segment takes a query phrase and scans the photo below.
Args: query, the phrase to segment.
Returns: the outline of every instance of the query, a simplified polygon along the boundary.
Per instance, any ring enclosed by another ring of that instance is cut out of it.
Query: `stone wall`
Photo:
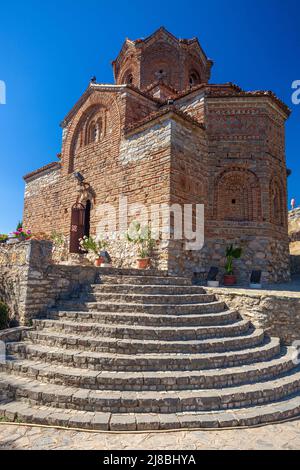
[[[134,275],[138,274],[158,275],[158,270],[137,271],[134,267],[136,258],[129,258],[128,262],[121,263],[111,268],[97,268],[86,262],[84,266],[82,258],[75,264],[73,259],[72,264],[54,264],[52,242],[32,240],[30,241],[1,247],[0,252],[0,301],[4,301],[9,306],[10,317],[23,326],[30,325],[32,319],[37,317],[53,306],[61,299],[67,299],[71,296],[79,294],[84,286],[93,283],[102,275],[116,275],[121,274]],[[168,271],[159,271],[159,276],[168,276]]]
[[[225,272],[226,256],[225,258],[226,249],[230,244],[241,247],[243,251],[241,259],[234,261],[234,273],[238,280],[238,284],[249,285],[250,276],[253,270],[262,270],[262,282],[267,284],[271,283],[288,282],[290,279],[290,271],[286,261],[289,257],[288,248],[287,244],[278,240],[272,240],[267,238],[251,236],[243,237],[234,236],[231,238],[209,239],[205,239],[204,247],[199,251],[182,251],[182,244],[174,242],[171,254],[170,271],[175,274],[180,272],[196,276],[202,273],[201,277],[205,277],[211,267],[216,266],[220,270],[218,278],[222,283]]]
[[[207,290],[215,293],[218,299],[225,302],[230,308],[235,309],[241,313],[243,317],[250,320],[255,326],[264,330],[271,336],[280,337],[285,344],[290,344],[294,341],[300,341],[300,303],[299,292],[295,292],[263,291],[251,291],[244,289],[237,289],[219,288],[217,289],[207,288]]]
[[[23,244],[9,245],[0,245],[0,301],[4,302],[8,305],[10,318],[18,321],[25,316],[26,304],[27,282],[29,270],[29,243],[21,243]]]
[[[290,242],[291,264],[291,270],[292,274],[300,274],[300,208],[296,208],[296,209],[289,212],[289,234]]]
[[[0,300],[4,301],[8,305],[10,312],[10,318],[15,320],[21,325],[30,325],[30,320],[41,314],[48,308],[52,307],[59,298],[64,298],[77,291],[86,284],[94,282],[98,272],[96,268],[92,266],[68,266],[52,264],[52,243],[47,241],[35,241],[31,241],[22,243],[1,248],[0,257]]]

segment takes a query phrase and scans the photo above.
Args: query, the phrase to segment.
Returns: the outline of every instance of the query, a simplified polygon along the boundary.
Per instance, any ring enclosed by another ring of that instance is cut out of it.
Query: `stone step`
[[[258,346],[238,351],[196,354],[145,354],[137,355],[129,354],[101,353],[57,348],[45,345],[37,344],[32,344],[27,342],[11,343],[7,343],[7,351],[9,355],[15,355],[19,358],[48,362],[53,364],[64,365],[71,367],[83,368],[102,371],[121,371],[125,372],[144,371],[179,371],[202,370],[217,368],[240,366],[257,362],[263,362],[272,359],[280,354],[280,340],[277,338],[265,338],[265,342]]]
[[[267,380],[284,374],[295,368],[295,349],[291,347],[283,350],[281,355],[269,361],[263,362],[258,362],[240,367],[231,367],[222,369],[192,370],[187,371],[135,372],[95,371],[90,370],[51,364],[46,362],[37,362],[10,356],[5,364],[0,365],[0,369],[8,373],[32,378],[39,381],[53,384],[100,390],[145,391],[157,390],[162,391],[200,389],[221,388]]]
[[[107,302],[103,303],[99,302],[82,302],[75,300],[71,300],[67,301],[62,301],[58,304],[59,309],[67,310],[84,311],[113,312],[138,312],[152,314],[177,314],[179,315],[208,313],[221,312],[225,310],[225,303],[221,301],[210,302],[206,303],[200,303],[179,305],[175,304],[157,304],[125,303]]]
[[[75,409],[83,411],[122,413],[170,413],[211,411],[226,409],[231,409],[264,404],[288,398],[300,391],[300,372],[297,368],[294,373],[283,376],[277,379],[221,389],[170,391],[143,391],[137,392],[105,390],[89,390],[72,387],[68,387],[40,382],[34,379],[15,376],[0,372],[0,387],[6,392],[9,399],[21,399],[37,405],[46,406],[56,406],[68,409]]]
[[[123,284],[92,284],[83,290],[87,292],[99,293],[142,294],[140,293],[153,295],[157,294],[162,295],[172,295],[176,294],[178,295],[201,294],[206,294],[205,289],[199,286],[187,285],[182,286],[178,285],[145,285]]]
[[[82,294],[81,300],[88,302],[98,302],[105,303],[109,302],[116,303],[158,304],[162,305],[169,304],[175,305],[188,304],[196,304],[208,303],[216,301],[216,298],[214,294],[201,293],[185,294],[151,294],[141,293],[137,294],[127,293],[129,294],[115,292],[111,293],[93,292],[94,293]]]
[[[241,319],[235,323],[226,325],[195,327],[188,327],[184,326],[180,327],[148,326],[144,326],[127,324],[116,324],[112,325],[88,322],[66,321],[40,319],[42,320],[33,320],[33,325],[37,331],[42,331],[46,330],[68,334],[79,334],[82,336],[87,334],[95,338],[108,337],[118,339],[135,339],[171,341],[178,340],[195,340],[233,336],[246,333],[249,329],[250,325],[250,321]]]
[[[66,349],[74,349],[107,353],[126,354],[139,354],[158,353],[163,354],[167,353],[192,354],[209,353],[240,350],[244,348],[255,347],[263,342],[265,335],[263,330],[259,329],[248,329],[245,334],[232,337],[213,338],[200,340],[193,340],[177,341],[118,339],[107,337],[100,337],[81,335],[59,333],[44,329],[41,331],[30,330],[23,333],[23,338],[35,344],[45,344],[51,346],[60,347]]]
[[[82,429],[102,431],[109,431],[110,429],[111,413],[88,412],[49,406],[49,407],[31,404],[21,401],[14,401],[0,402],[0,418],[8,422],[24,423],[48,426],[67,427],[67,428]],[[129,415],[128,420],[130,421],[131,417]]]
[[[9,422],[19,422],[53,426],[59,426],[80,429],[85,429],[105,431],[145,431],[179,429],[214,429],[218,428],[254,426],[291,419],[300,416],[300,396],[294,396],[287,399],[281,400],[270,404],[266,404],[248,408],[238,408],[231,410],[226,410],[196,413],[192,412],[186,413],[157,413],[145,414],[141,413],[119,414],[87,412],[47,406],[42,407],[18,401],[0,404],[0,417]]]
[[[94,312],[53,310],[49,310],[47,316],[50,319],[73,320],[79,323],[84,322],[88,322],[106,324],[127,324],[145,326],[163,326],[167,327],[202,326],[224,325],[233,323],[241,318],[239,313],[235,310],[225,310],[220,313],[215,313],[195,315],[170,315],[172,314],[165,315],[128,312]]]
[[[198,294],[171,294],[173,295],[165,294],[142,294],[144,293],[136,294],[114,293],[104,293],[94,292],[96,293],[84,294],[82,295],[80,300],[86,302],[109,303],[144,304],[154,304],[167,305],[171,304],[175,305],[196,304],[208,303],[216,301],[215,295],[202,293]]]
[[[120,284],[143,285],[165,285],[191,286],[192,284],[191,278],[170,276],[149,276],[151,275],[144,276],[140,275],[136,276],[122,276],[100,275],[99,279],[98,284]]]

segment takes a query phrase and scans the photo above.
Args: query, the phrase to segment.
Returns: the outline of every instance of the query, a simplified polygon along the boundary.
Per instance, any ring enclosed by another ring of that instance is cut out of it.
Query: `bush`
[[[8,235],[4,234],[0,234],[0,243],[5,243],[8,239]]]
[[[8,327],[9,321],[9,315],[8,308],[6,304],[0,301],[0,331],[1,329],[5,329]]]

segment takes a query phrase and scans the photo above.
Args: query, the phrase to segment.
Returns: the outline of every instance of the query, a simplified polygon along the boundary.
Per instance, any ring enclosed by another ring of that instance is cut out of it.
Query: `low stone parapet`
[[[74,265],[54,264],[52,256],[52,242],[31,240],[26,242],[0,247],[0,300],[8,305],[11,319],[15,320],[21,325],[30,325],[32,319],[36,318],[46,310],[54,306],[58,300],[65,299],[78,292],[86,285],[94,283],[100,275],[115,276],[125,275],[130,276],[142,275],[166,277],[170,275],[165,271],[160,271],[153,269],[145,270],[117,268],[112,267],[102,268],[97,268],[92,265]]]
[[[210,292],[214,292],[218,300],[224,301],[229,307],[238,310],[245,319],[249,319],[257,328],[261,328],[266,331],[269,335],[280,337],[284,344],[291,344],[295,341],[300,340],[300,292],[268,290],[254,290],[239,288],[205,288]]]
[[[18,328],[13,328],[2,330],[0,332],[0,341],[7,342],[16,342],[21,341],[22,337],[22,333],[31,329],[32,328],[24,327],[16,327]]]
[[[43,313],[47,308],[51,308],[59,298],[67,297],[86,284],[94,282],[97,276],[98,272],[97,268],[90,266],[72,266],[52,264],[52,243],[48,241],[40,241],[33,240],[13,245],[6,245],[0,249],[0,299],[8,305],[10,314],[10,318],[15,320],[21,325],[30,325],[32,319]]]

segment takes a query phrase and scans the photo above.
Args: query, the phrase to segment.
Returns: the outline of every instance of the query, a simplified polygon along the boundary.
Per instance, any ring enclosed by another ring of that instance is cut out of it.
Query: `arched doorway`
[[[79,239],[84,238],[86,227],[89,231],[89,221],[90,215],[88,218],[88,224],[86,224],[86,207],[82,204],[76,202],[72,208],[71,218],[70,241],[70,253],[79,253],[81,252],[79,243]],[[90,204],[89,206],[89,215],[90,213]]]

